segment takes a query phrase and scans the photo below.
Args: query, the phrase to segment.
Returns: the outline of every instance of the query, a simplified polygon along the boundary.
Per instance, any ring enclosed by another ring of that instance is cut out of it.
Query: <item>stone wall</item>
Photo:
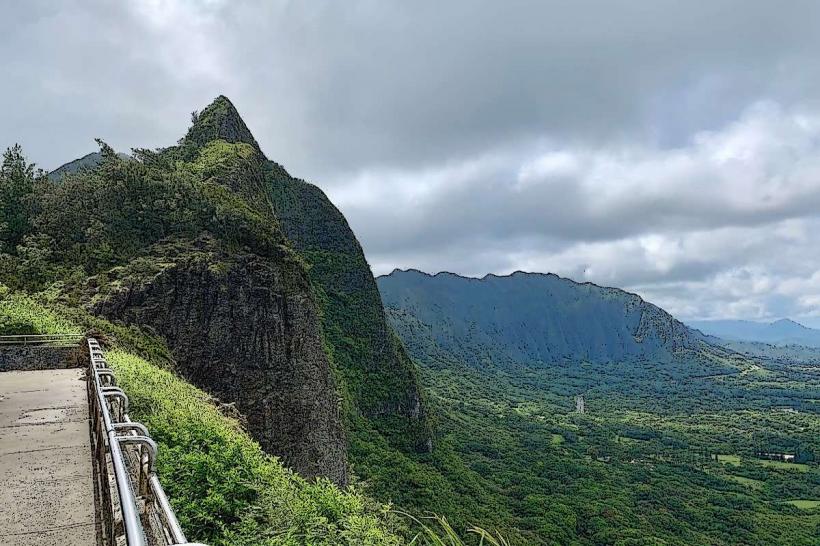
[[[59,369],[79,367],[83,365],[84,353],[82,347],[54,347],[31,345],[16,345],[12,346],[0,346],[0,372],[5,371],[34,370]]]

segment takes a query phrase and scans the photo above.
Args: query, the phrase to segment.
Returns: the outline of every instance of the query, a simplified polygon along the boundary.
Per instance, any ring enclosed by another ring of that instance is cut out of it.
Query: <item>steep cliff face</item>
[[[360,245],[345,218],[318,187],[290,177],[279,165],[271,164],[269,168],[271,201],[283,232],[310,265],[310,275],[319,292],[323,307],[324,330],[338,368],[344,379],[354,411],[365,416],[399,446],[427,452],[433,447],[415,369],[402,344],[386,321],[380,293]]]
[[[422,350],[423,339],[433,341],[437,351],[448,353],[456,360],[477,365],[489,363],[505,365],[548,363],[565,360],[603,362],[642,359],[667,359],[679,351],[699,347],[701,337],[661,309],[628,292],[587,283],[581,284],[553,275],[518,273],[504,277],[489,275],[481,279],[466,278],[446,272],[433,276],[416,271],[397,271],[379,279],[379,285],[394,324],[409,346]]]
[[[347,434],[383,434],[395,447],[425,451],[431,448],[430,435],[414,366],[386,321],[378,289],[359,244],[343,217],[318,188],[292,178],[281,166],[267,159],[229,99],[221,97],[195,116],[193,125],[176,146],[154,151],[135,150],[133,160],[125,161],[104,148],[94,168],[62,178],[54,197],[46,201],[52,219],[42,224],[68,261],[82,255],[93,275],[79,291],[69,286],[70,297],[80,297],[94,313],[119,322],[148,327],[167,340],[180,375],[227,403],[235,403],[260,444],[305,476],[326,476],[339,483],[347,482]],[[75,233],[61,233],[60,224],[76,224]],[[84,202],[72,204],[71,195],[83,196]],[[85,241],[93,233],[94,245]]]
[[[226,254],[211,240],[199,240],[194,248],[160,245],[146,258],[112,272],[91,308],[93,312],[106,318],[150,328],[166,339],[176,359],[178,372],[189,381],[225,402],[232,402],[246,418],[249,430],[266,451],[280,456],[286,464],[308,477],[325,476],[338,483],[346,483],[347,471],[345,439],[340,417],[339,398],[331,369],[322,345],[317,311],[305,273],[285,250],[276,260],[251,254]]]

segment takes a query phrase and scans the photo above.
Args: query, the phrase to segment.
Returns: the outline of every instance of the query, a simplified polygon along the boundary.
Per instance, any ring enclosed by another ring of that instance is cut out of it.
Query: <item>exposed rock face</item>
[[[274,260],[250,254],[232,255],[210,248],[188,252],[169,258],[167,249],[158,249],[165,262],[160,269],[140,272],[138,267],[121,269],[122,281],[112,281],[93,306],[94,312],[108,318],[152,328],[167,340],[177,362],[177,369],[186,379],[220,399],[233,402],[246,418],[250,431],[265,450],[281,457],[285,463],[306,477],[325,476],[340,484],[347,482],[346,442],[341,422],[337,390],[329,363],[322,347],[318,315],[307,278],[286,253]]]

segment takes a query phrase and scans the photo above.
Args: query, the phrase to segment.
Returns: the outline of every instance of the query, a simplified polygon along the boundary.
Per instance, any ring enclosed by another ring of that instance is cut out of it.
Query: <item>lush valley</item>
[[[420,365],[438,427],[437,454],[426,463],[435,477],[453,486],[453,491],[480,491],[484,522],[517,531],[517,544],[815,544],[820,528],[820,514],[814,501],[820,499],[820,468],[815,460],[820,453],[820,368],[817,364],[751,359],[707,343],[679,323],[653,320],[659,339],[688,339],[689,344],[667,352],[662,344],[652,344],[646,358],[620,358],[631,340],[610,336],[599,342],[614,349],[617,359],[598,352],[595,359],[543,358],[543,338],[554,339],[553,347],[598,339],[600,321],[615,321],[619,304],[624,328],[639,332],[632,314],[635,296],[543,275],[520,274],[471,280],[448,274],[433,276],[411,271],[378,278],[390,320]],[[580,328],[560,334],[543,330],[569,314]],[[399,493],[395,500],[421,510],[431,508],[430,500]],[[468,522],[477,515],[451,498],[457,517]],[[790,462],[766,460],[759,452],[788,454],[796,457]],[[585,414],[575,412],[575,395],[585,397]],[[661,311],[646,303],[645,313],[665,318]],[[491,342],[503,338],[515,343]],[[500,332],[498,339],[485,333]]]
[[[35,170],[17,146],[5,152],[0,181],[0,332],[13,333],[93,331],[107,342],[112,362],[134,402],[134,415],[150,426],[161,446],[160,470],[189,535],[214,545],[407,544],[421,530],[417,544],[479,543],[483,531],[466,532],[473,524],[499,531],[513,544],[815,544],[820,530],[820,360],[812,350],[730,341],[718,343],[632,293],[547,275],[519,273],[480,279],[397,271],[376,281],[346,220],[319,188],[290,176],[282,166],[268,159],[230,101],[222,97],[193,117],[189,132],[174,146],[122,155],[106,146],[49,174]],[[431,513],[448,518],[418,521]]]

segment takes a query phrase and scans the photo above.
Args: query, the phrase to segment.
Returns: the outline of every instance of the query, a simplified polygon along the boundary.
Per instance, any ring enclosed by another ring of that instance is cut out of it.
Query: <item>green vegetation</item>
[[[372,452],[362,453],[352,446],[374,445],[373,436],[384,436],[391,448],[402,452],[425,451],[429,449],[431,434],[419,388],[416,369],[401,343],[386,323],[380,295],[361,248],[343,216],[318,187],[290,177],[279,165],[269,162],[266,187],[283,231],[308,266],[309,275],[322,310],[322,326],[328,354],[333,362],[343,391],[351,460],[353,466],[362,466],[375,459]],[[401,458],[401,453],[389,454],[380,455]]]
[[[747,358],[705,345],[651,358],[593,362],[581,360],[525,361],[536,350],[514,328],[520,316],[510,323],[506,334],[515,344],[498,341],[486,350],[499,358],[476,361],[475,345],[459,352],[463,339],[449,335],[439,344],[435,331],[419,318],[445,305],[436,297],[435,305],[408,299],[408,292],[397,289],[393,294],[404,307],[388,307],[387,314],[421,368],[422,379],[437,427],[435,453],[360,470],[376,495],[416,514],[436,507],[459,529],[476,520],[504,531],[507,538],[518,545],[689,544],[746,544],[815,545],[820,531],[820,513],[785,501],[820,498],[820,412],[815,402],[820,391],[820,365]],[[475,339],[480,328],[490,331],[507,310],[497,305],[491,315],[464,326]],[[434,316],[428,322],[452,328],[461,318]],[[767,454],[795,455],[796,463],[766,460]],[[575,413],[575,394],[585,396],[586,414]],[[565,440],[556,445],[556,434]]]
[[[276,459],[267,455],[240,428],[236,422],[220,413],[210,402],[208,396],[173,375],[136,356],[113,349],[107,355],[120,383],[131,399],[133,417],[146,424],[160,447],[159,471],[178,512],[182,525],[200,540],[211,544],[264,545],[301,543],[316,544],[383,545],[399,543],[396,535],[390,531],[388,508],[376,505],[351,490],[343,492],[325,479],[309,483],[283,467]]]
[[[730,474],[725,476],[726,478],[756,490],[758,490],[764,487],[764,482],[757,480],[740,476],[735,476]]]
[[[785,502],[798,508],[803,509],[812,509],[820,507],[820,500],[804,500],[796,499],[787,501]]]
[[[31,297],[21,294],[0,294],[0,335],[39,334],[58,334],[69,333],[78,334],[83,332],[74,323],[39,305]]]
[[[612,544],[629,539],[635,543],[694,544],[815,544],[820,518],[813,511],[794,512],[784,500],[820,498],[820,466],[805,462],[806,472],[793,471],[794,464],[773,465],[754,456],[761,444],[792,453],[797,449],[820,452],[820,419],[814,414],[790,414],[762,409],[706,407],[695,411],[650,409],[657,403],[639,391],[618,398],[587,396],[587,415],[573,413],[573,398],[559,395],[572,376],[558,382],[554,374],[530,369],[525,374],[492,372],[467,367],[447,368],[425,364],[423,374],[438,425],[437,449],[430,457],[414,457],[410,462],[391,460],[364,472],[376,495],[418,514],[436,507],[459,529],[475,521],[503,530],[514,544]],[[524,415],[515,409],[524,404],[538,405]],[[560,434],[566,440],[556,446],[554,434]]]
[[[722,463],[731,465],[735,466],[739,466],[741,463],[741,459],[738,455],[717,454],[717,460]]]
[[[761,460],[759,463],[765,466],[786,470],[791,470],[801,472],[808,472],[809,470],[808,465],[801,463],[796,463],[781,461]]]
[[[230,415],[223,415],[205,394],[174,375],[174,362],[164,340],[135,326],[116,325],[81,310],[113,290],[148,281],[182,256],[194,259],[216,247],[222,252],[248,252],[289,265],[282,276],[305,270],[308,264],[291,248],[264,196],[267,172],[276,165],[265,162],[252,144],[217,139],[198,144],[200,133],[188,135],[178,146],[159,151],[137,150],[134,158],[120,157],[102,142],[99,161],[50,181],[25,161],[18,147],[6,154],[0,187],[21,206],[23,223],[4,210],[3,226],[15,226],[0,233],[0,330],[4,333],[55,333],[93,331],[108,342],[109,357],[132,401],[132,417],[147,423],[161,447],[159,465],[162,479],[190,537],[214,545],[333,544],[403,545],[417,533],[415,521],[394,514],[389,507],[362,495],[363,486],[343,490],[324,480],[309,482],[283,467],[277,459],[265,454]],[[418,436],[426,437],[426,421],[390,415],[396,411],[418,411],[414,368],[393,335],[386,346],[373,342],[386,331],[374,281],[363,258],[353,261],[351,272],[363,285],[351,290],[329,285],[334,276],[316,277],[315,294],[322,300],[329,331],[324,339],[339,376],[353,443],[371,442],[380,449],[362,456],[375,462],[383,449],[391,457],[408,460],[395,446],[417,447]],[[401,357],[398,379],[381,363],[397,356]],[[341,255],[334,261],[315,260],[316,270],[345,261]],[[432,533],[417,536],[415,544],[436,544]],[[225,275],[224,263],[209,263],[209,272]],[[382,329],[370,322],[376,317],[381,319]]]
[[[402,514],[413,521],[420,530],[411,541],[411,545],[416,544],[427,546],[462,546],[466,544],[445,518],[440,516],[431,516],[419,519],[407,514]],[[472,527],[466,531],[479,539],[479,546],[511,546],[501,533],[492,533],[477,527]]]
[[[26,162],[20,146],[16,145],[3,153],[3,160],[0,166],[0,252],[5,248],[14,248],[31,229],[29,214],[30,208],[29,197],[32,192],[35,176],[42,176],[42,173],[36,172],[34,165]]]
[[[119,384],[129,394],[132,418],[146,424],[159,445],[158,470],[182,524],[191,538],[217,546],[260,545],[332,544],[390,546],[403,543],[396,531],[400,522],[388,507],[368,499],[352,488],[343,491],[326,480],[308,482],[282,466],[276,458],[265,454],[233,418],[222,414],[208,395],[181,380],[171,372],[133,352],[139,346],[148,347],[159,342],[148,338],[140,340],[134,332],[57,306],[49,306],[29,296],[11,293],[0,300],[0,324],[16,325],[12,333],[55,333],[78,332],[89,326],[123,336],[109,339],[107,358],[115,371]]]

